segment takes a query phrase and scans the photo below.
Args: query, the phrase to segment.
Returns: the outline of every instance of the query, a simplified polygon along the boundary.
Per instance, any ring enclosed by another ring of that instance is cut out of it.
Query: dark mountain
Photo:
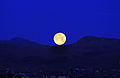
[[[101,53],[99,54],[113,51],[116,52],[114,51],[120,52],[120,39],[108,38],[103,38],[105,37],[101,38],[93,36],[87,36],[80,39],[80,40],[73,44],[72,45],[72,49],[73,47],[76,51],[84,53],[89,53],[90,51],[90,54],[94,52],[94,54],[98,53],[97,54],[100,52]]]
[[[2,40],[1,39],[0,44],[6,44],[20,46],[29,47],[33,46],[31,47],[38,46],[44,46],[41,44],[39,44],[35,42],[31,41],[28,40],[23,38],[17,37],[15,38],[13,38],[9,40]]]
[[[75,43],[68,45],[57,46],[59,45],[52,46],[48,46],[39,44],[35,42],[32,42],[28,40],[21,38],[14,38],[10,40],[1,40],[0,43],[0,59],[1,65],[5,65],[9,66],[14,69],[18,71],[25,71],[25,69],[31,71],[37,71],[41,69],[46,70],[62,70],[67,69],[73,66],[79,66],[83,65],[90,66],[101,66],[108,67],[117,66],[119,65],[120,55],[120,39],[106,38],[100,38],[93,36],[87,36],[80,39],[80,40]]]

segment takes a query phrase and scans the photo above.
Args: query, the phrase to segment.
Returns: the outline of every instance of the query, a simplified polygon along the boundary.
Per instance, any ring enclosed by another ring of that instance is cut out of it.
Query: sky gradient
[[[20,37],[43,44],[50,45],[54,45],[53,38],[55,34],[56,33],[60,32],[64,33],[67,37],[67,42],[64,44],[70,44],[75,42],[81,38],[82,37],[88,35],[101,37],[120,38],[120,0],[2,0],[2,2],[0,2],[0,40],[7,40],[16,37]]]

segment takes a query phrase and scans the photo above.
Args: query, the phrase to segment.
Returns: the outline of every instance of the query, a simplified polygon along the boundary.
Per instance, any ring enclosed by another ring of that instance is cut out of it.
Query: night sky
[[[82,37],[88,35],[101,37],[120,38],[120,0],[2,0],[2,2],[0,2],[0,40],[7,40],[15,37],[19,37],[27,39],[33,41],[43,44],[48,45],[54,45],[53,38],[54,34],[58,32],[62,32],[63,33],[67,36],[67,40],[66,44],[70,44],[75,42],[81,38]]]

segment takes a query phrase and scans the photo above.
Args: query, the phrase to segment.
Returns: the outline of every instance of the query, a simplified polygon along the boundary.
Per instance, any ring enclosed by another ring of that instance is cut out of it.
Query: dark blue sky
[[[67,38],[67,40],[66,44],[70,44],[73,43],[78,40],[82,37],[86,35],[96,36],[105,37],[109,37],[120,38],[120,0],[2,0],[2,2],[0,2],[0,40],[6,40],[15,37],[20,37],[25,38],[29,40],[38,42],[44,44],[52,45],[54,44],[53,39],[54,34],[58,32],[62,32],[66,34]]]

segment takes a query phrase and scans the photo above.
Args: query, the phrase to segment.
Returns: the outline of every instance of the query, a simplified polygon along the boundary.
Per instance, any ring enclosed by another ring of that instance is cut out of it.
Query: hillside
[[[120,39],[101,38],[96,37],[92,36],[87,36],[82,38],[78,41],[77,42],[70,45],[66,45],[58,46],[57,45],[53,46],[42,45],[35,42],[32,42],[28,40],[21,38],[16,38],[9,40],[4,40],[0,41],[0,60],[1,64],[0,65],[5,65],[10,67],[17,71],[23,71],[25,69],[31,71],[37,71],[41,69],[46,70],[62,70],[67,69],[71,67],[78,66],[98,66],[98,65],[106,67],[110,67],[115,66],[116,68],[119,64],[120,56]]]

